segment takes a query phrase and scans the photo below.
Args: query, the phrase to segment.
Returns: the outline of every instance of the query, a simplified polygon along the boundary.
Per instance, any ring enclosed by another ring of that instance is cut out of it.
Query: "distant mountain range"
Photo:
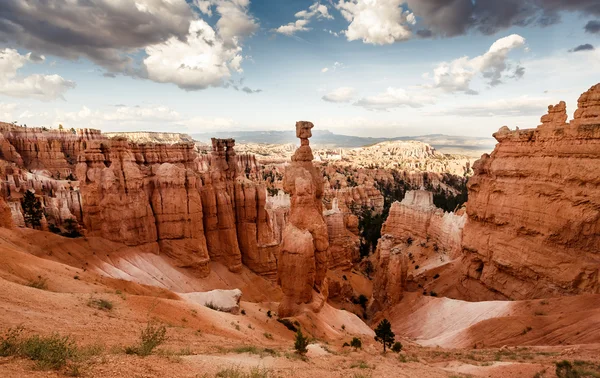
[[[336,134],[326,130],[313,131],[313,136],[311,139],[311,145],[320,148],[350,148],[366,146],[386,141],[398,141],[415,140],[430,144],[435,148],[443,152],[454,153],[466,152],[471,151],[476,153],[480,151],[492,151],[496,142],[493,138],[474,137],[466,136],[452,136],[440,134],[434,134],[419,136],[393,137],[394,138],[378,137],[362,137]],[[209,143],[211,137],[222,138],[234,138],[237,143],[252,143],[283,144],[290,143],[297,144],[298,140],[294,130],[289,131],[231,131],[191,134],[193,138],[200,141]]]

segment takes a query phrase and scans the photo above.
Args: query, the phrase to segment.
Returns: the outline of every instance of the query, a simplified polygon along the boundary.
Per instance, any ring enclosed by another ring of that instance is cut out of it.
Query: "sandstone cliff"
[[[382,236],[378,243],[375,255],[375,273],[372,310],[376,311],[392,306],[400,301],[409,281],[418,281],[417,276],[446,263],[460,256],[463,229],[467,216],[459,210],[459,214],[449,213],[437,208],[433,203],[432,193],[424,190],[407,191],[405,198],[400,202],[393,202],[387,219],[382,228]]]
[[[588,292],[595,293],[600,291],[599,271],[600,261],[600,83],[580,96],[574,119],[568,124],[565,102],[549,107],[549,113],[542,117],[540,126],[534,129],[513,130],[503,127],[494,135],[498,143],[491,155],[484,155],[474,166],[475,175],[468,182],[469,196],[467,207],[468,220],[464,229],[463,252],[464,280],[459,284],[466,297],[477,298],[494,296],[500,298],[522,299]]]

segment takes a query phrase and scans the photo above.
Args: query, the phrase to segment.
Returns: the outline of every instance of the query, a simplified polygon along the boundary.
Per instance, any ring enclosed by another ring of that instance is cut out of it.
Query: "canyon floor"
[[[195,279],[190,272],[172,267],[166,257],[96,238],[69,239],[46,232],[23,229],[0,229],[0,242],[3,262],[0,268],[0,332],[21,326],[25,335],[57,333],[75,340],[82,357],[58,371],[40,370],[33,361],[15,357],[0,357],[0,377],[48,377],[70,375],[89,377],[235,377],[239,376],[304,377],[555,377],[555,362],[565,360],[597,377],[600,370],[600,344],[594,343],[600,333],[600,295],[590,295],[544,300],[471,303],[410,293],[387,314],[403,347],[402,352],[381,354],[381,345],[374,341],[371,329],[355,315],[327,304],[319,314],[306,313],[295,318],[313,338],[306,359],[301,359],[293,351],[294,333],[276,320],[277,302],[282,295],[275,285],[247,271],[235,275],[216,263],[211,264],[212,274],[206,279]],[[205,290],[209,288],[240,288],[243,292],[240,315],[219,312],[185,299],[179,294]],[[139,342],[140,332],[149,322],[166,325],[168,340],[149,357],[125,354],[125,348]],[[362,338],[363,348],[356,350],[342,345],[354,337]],[[110,302],[112,309],[96,306],[99,299]],[[365,278],[358,277],[352,281],[365,285]]]

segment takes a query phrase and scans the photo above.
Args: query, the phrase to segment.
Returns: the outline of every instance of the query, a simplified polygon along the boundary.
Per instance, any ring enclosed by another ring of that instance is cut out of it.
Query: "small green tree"
[[[391,323],[387,319],[383,319],[378,325],[375,330],[375,341],[379,342],[383,344],[383,352],[385,353],[387,347],[391,347],[394,343],[395,335],[391,328]]]
[[[36,198],[34,192],[27,190],[21,202],[24,214],[24,220],[26,225],[35,228],[41,226],[41,221],[43,214],[43,212],[40,201]]]
[[[362,343],[360,338],[354,337],[351,341],[350,346],[356,349],[362,348]]]
[[[304,336],[300,328],[296,332],[294,348],[298,354],[303,355],[307,353],[308,339],[308,338]]]
[[[399,342],[395,342],[392,347],[392,351],[396,353],[399,353],[402,349],[402,344]]]

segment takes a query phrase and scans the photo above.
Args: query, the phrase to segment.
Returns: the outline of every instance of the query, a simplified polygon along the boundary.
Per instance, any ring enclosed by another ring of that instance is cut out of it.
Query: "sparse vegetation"
[[[148,322],[147,326],[141,330],[140,339],[139,345],[127,347],[124,351],[128,354],[136,354],[142,356],[146,356],[151,355],[155,348],[164,343],[167,339],[166,333],[167,333],[166,327],[163,325],[157,325],[151,322]]]
[[[308,338],[304,336],[301,330],[302,329],[298,329],[296,333],[295,340],[294,348],[298,354],[303,355],[307,354]]]
[[[292,332],[296,332],[298,329],[294,323],[288,319],[284,318],[278,318],[277,321],[281,323]]]
[[[223,378],[267,378],[271,376],[271,370],[265,368],[255,367],[248,372],[243,371],[240,367],[231,367],[218,371],[214,377]]]
[[[272,340],[273,338],[273,337],[271,333],[266,332],[262,334],[264,335],[263,336],[268,339]]]
[[[102,310],[106,310],[108,311],[112,310],[113,306],[112,302],[108,301],[109,300],[102,299],[90,298],[88,302],[88,306],[96,308]]]
[[[61,336],[57,333],[47,336],[34,335],[27,337],[23,337],[23,328],[20,327],[7,330],[5,334],[0,340],[0,357],[14,356],[27,358],[36,362],[36,366],[40,369],[52,369],[57,370],[66,366],[69,359],[73,358],[77,352],[77,348],[73,340],[68,336]]]
[[[37,278],[31,281],[27,284],[27,286],[38,289],[42,290],[46,290],[48,289],[47,282],[47,278],[41,277],[43,276],[38,276]]]
[[[354,337],[351,342],[350,345],[352,347],[356,349],[362,348],[362,342],[360,338]]]
[[[370,369],[373,368],[364,361],[359,361],[354,363],[349,367],[352,368],[366,369]]]
[[[566,360],[555,363],[556,368],[555,373],[558,378],[596,378],[600,377],[600,365],[584,361],[578,360],[572,362]]]

